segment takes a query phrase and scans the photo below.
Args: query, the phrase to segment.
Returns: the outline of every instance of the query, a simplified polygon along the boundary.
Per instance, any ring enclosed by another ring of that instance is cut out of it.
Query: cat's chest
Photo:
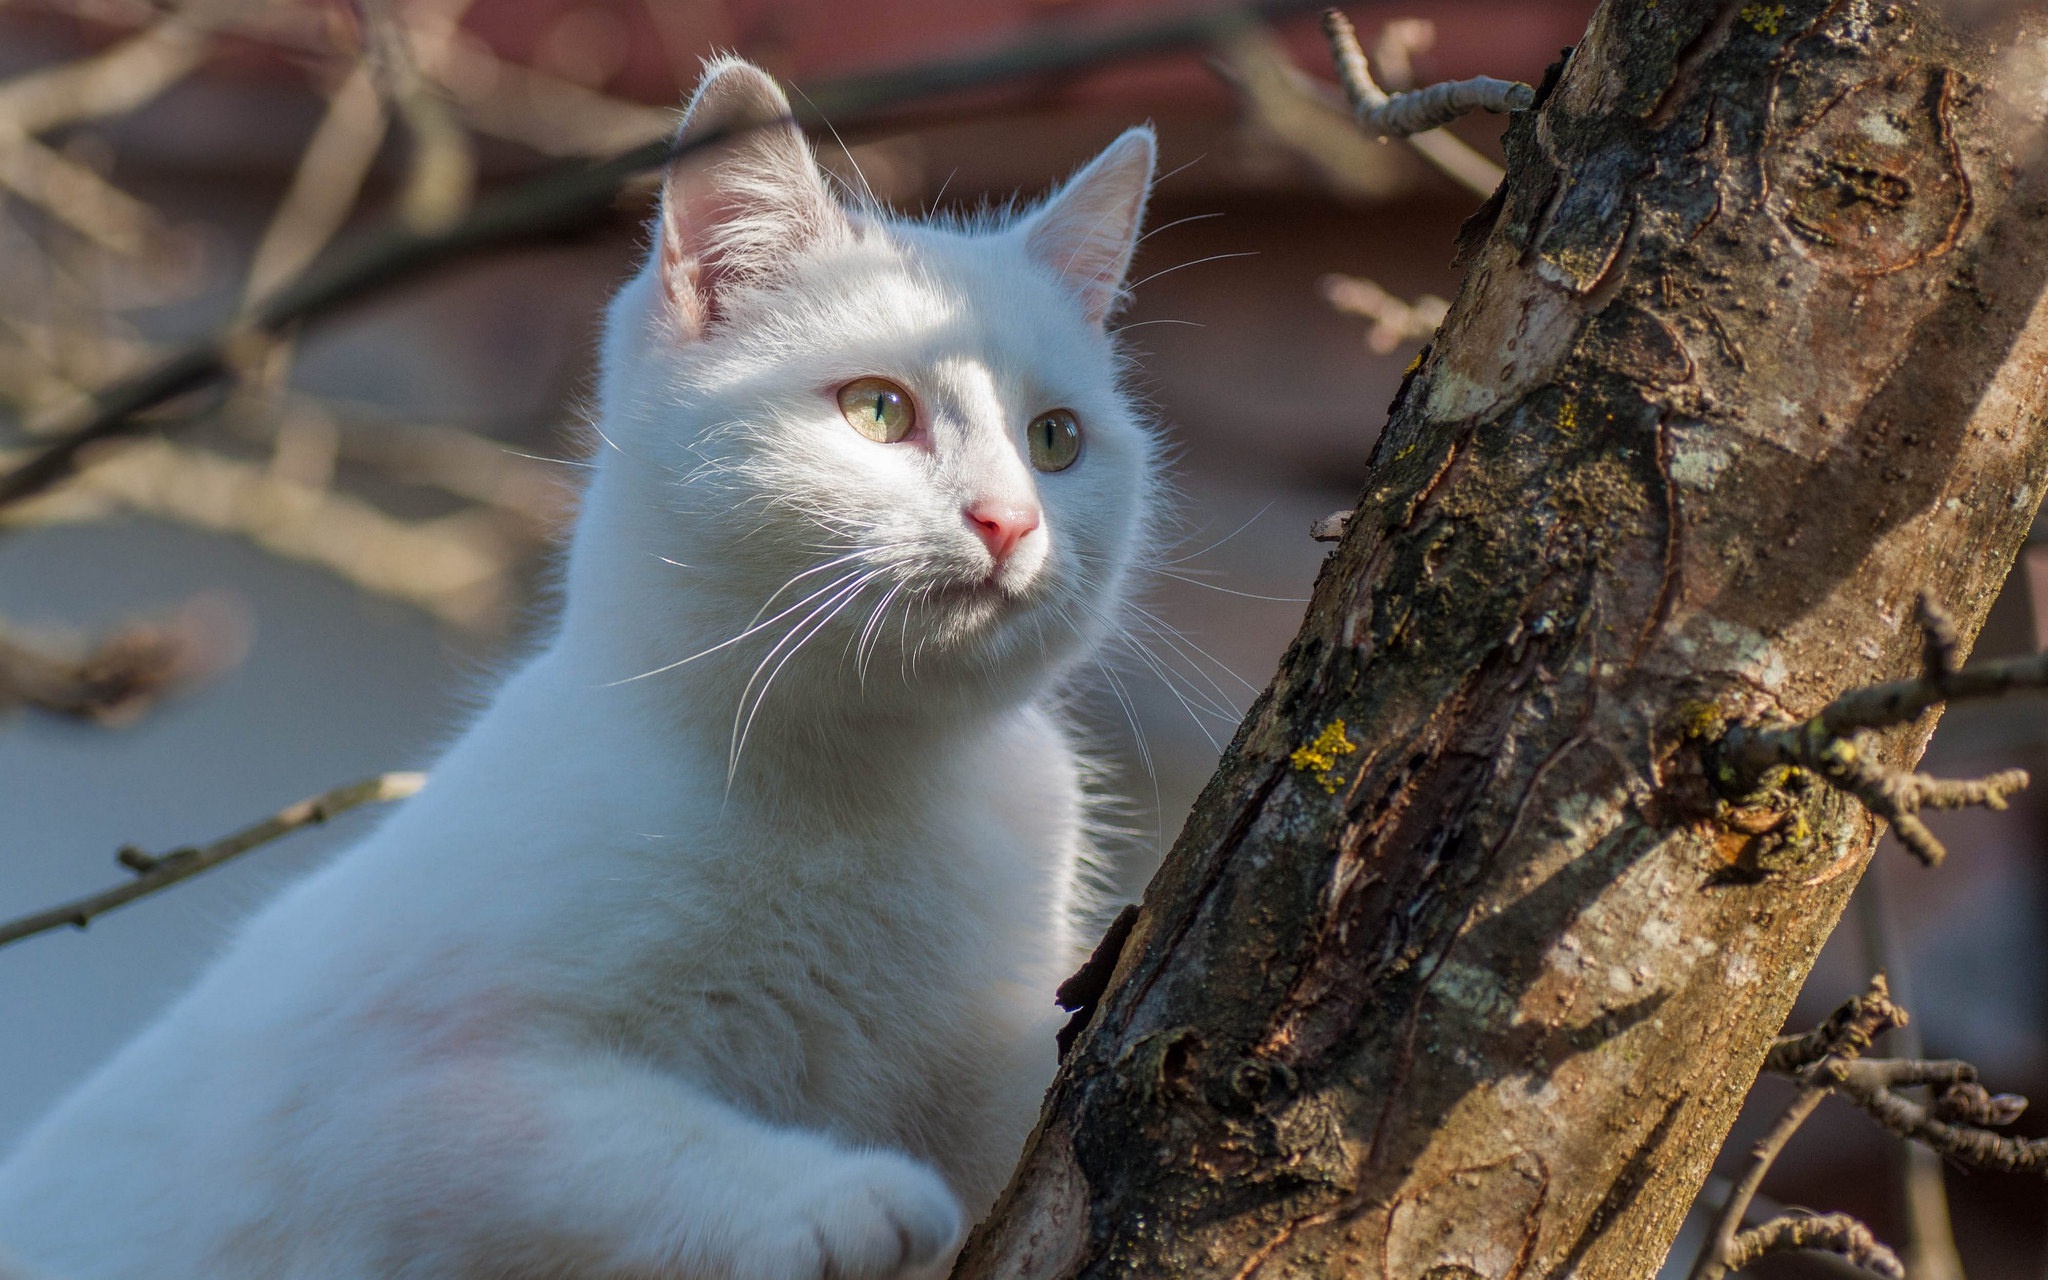
[[[992,805],[906,820],[890,831],[837,835],[762,829],[727,833],[717,861],[684,874],[668,904],[673,932],[666,945],[649,945],[627,989],[639,992],[629,1019],[657,1053],[753,1109],[796,1123],[832,1116],[893,1130],[919,1121],[902,1111],[930,1098],[933,1081],[1033,1053],[1052,1016],[1051,993],[1069,949],[1064,890],[1075,835],[1072,822],[1016,821]]]

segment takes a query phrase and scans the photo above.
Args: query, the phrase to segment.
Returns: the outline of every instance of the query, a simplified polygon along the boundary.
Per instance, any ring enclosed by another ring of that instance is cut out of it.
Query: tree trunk
[[[1974,637],[2048,486],[2048,169],[2038,163],[2042,43],[1954,33],[1932,9],[1862,0],[1608,2],[1539,104],[1510,126],[1508,179],[1481,219],[1462,296],[1397,397],[1364,495],[1275,680],[1250,713],[1148,895],[1090,1024],[1073,1048],[1010,1190],[963,1254],[959,1277],[1649,1277],[1657,1267],[1820,947],[1870,856],[1880,825],[1845,796],[1817,787],[1782,794],[1783,815],[1717,809],[1698,746],[1718,722],[1807,716],[1844,687],[1917,670],[1914,594],[1928,588]],[[1933,718],[1884,742],[1891,763],[1916,760]]]

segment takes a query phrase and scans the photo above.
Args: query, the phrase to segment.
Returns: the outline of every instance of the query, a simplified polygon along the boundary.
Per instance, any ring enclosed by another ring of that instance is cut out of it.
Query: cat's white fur
[[[0,1168],[0,1248],[57,1280],[354,1280],[371,1277],[890,1277],[940,1268],[1005,1179],[1055,1066],[1053,988],[1078,959],[1072,918],[1086,834],[1077,762],[1054,708],[1063,678],[1109,631],[1151,526],[1155,444],[1118,389],[1119,362],[1102,324],[1119,297],[1154,165],[1150,131],[1133,129],[1037,209],[950,227],[904,222],[834,201],[772,80],[742,62],[711,63],[683,125],[685,139],[731,135],[674,166],[648,264],[609,313],[594,473],[567,559],[560,629],[434,767],[430,784],[361,844],[260,913],[194,989],[58,1108]],[[891,377],[918,399],[920,435],[893,445],[865,439],[841,417],[834,389],[863,374]],[[1086,433],[1079,462],[1054,474],[1032,469],[1023,432],[1033,416],[1063,406]],[[962,512],[982,500],[1039,515],[1012,552],[997,558]]]

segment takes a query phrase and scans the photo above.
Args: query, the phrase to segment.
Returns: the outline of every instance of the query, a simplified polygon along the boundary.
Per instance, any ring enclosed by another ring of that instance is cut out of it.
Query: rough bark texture
[[[1848,0],[1772,3],[1608,2],[1540,105],[1510,126],[1508,175],[1457,305],[1397,397],[1364,496],[1275,681],[1251,713],[1148,895],[1095,1016],[1076,1044],[1010,1191],[963,1255],[960,1277],[1646,1277],[1654,1272],[1818,950],[1870,856],[1879,825],[1843,796],[1812,788],[1718,818],[1698,748],[1717,720],[1806,716],[1846,686],[1918,670],[1914,593],[1929,587],[1973,638],[2048,485],[2048,169],[2037,163],[2040,43],[1951,33],[1931,9]],[[1932,718],[1885,742],[1893,763],[1917,758]]]

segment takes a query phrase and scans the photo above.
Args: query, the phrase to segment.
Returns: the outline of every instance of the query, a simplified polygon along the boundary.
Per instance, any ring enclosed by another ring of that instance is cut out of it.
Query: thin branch
[[[1373,136],[1403,139],[1441,127],[1477,110],[1501,114],[1528,109],[1534,102],[1534,88],[1522,83],[1481,76],[1459,81],[1448,81],[1390,96],[1375,82],[1353,25],[1339,10],[1331,9],[1324,13],[1324,27],[1339,75],[1360,127]]]
[[[1729,1270],[1741,1270],[1769,1255],[1795,1251],[1815,1251],[1831,1254],[1860,1269],[1893,1280],[1906,1280],[1907,1271],[1894,1252],[1876,1238],[1864,1223],[1845,1213],[1814,1215],[1790,1213],[1739,1233],[1730,1244],[1727,1256]]]
[[[1904,1013],[1891,1006],[1881,976],[1873,981],[1871,993],[1843,1007],[1821,1028],[1805,1035],[1779,1038],[1768,1052],[1763,1070],[1841,1093],[1892,1131],[1969,1166],[2003,1171],[2048,1172],[2048,1139],[2029,1140],[1990,1132],[1985,1126],[2005,1126],[2017,1120],[2027,1107],[2026,1098],[2011,1094],[1991,1094],[1979,1084],[1975,1066],[1958,1060],[1861,1059],[1870,1039],[1856,1028],[1906,1026]],[[1867,1008],[1857,1007],[1875,996],[1896,1014],[1896,1022],[1872,1023]],[[1932,1101],[1923,1105],[1895,1091],[1925,1085],[1937,1087]]]
[[[1875,759],[1865,733],[1910,723],[1928,709],[1944,702],[1995,697],[2015,690],[2048,688],[2048,654],[1955,667],[1956,635],[1945,613],[1923,592],[1915,612],[1925,635],[1921,676],[1850,690],[1804,723],[1757,726],[1739,724],[1729,728],[1714,747],[1716,780],[1731,794],[1751,794],[1788,768],[1804,769],[1858,798],[1871,812],[1888,820],[1904,846],[1928,866],[1941,862],[1946,850],[1916,815],[1924,808],[2004,807],[2008,797],[2029,784],[2025,770],[2006,770],[1977,780],[1943,780],[1891,768]]]
[[[563,233],[605,216],[629,179],[672,161],[682,150],[658,139],[596,165],[558,170],[476,205],[456,224],[431,233],[397,227],[346,246],[270,297],[236,324],[102,390],[91,403],[50,425],[54,441],[0,477],[0,507],[19,502],[65,479],[88,448],[142,431],[137,415],[181,394],[212,384],[231,372],[228,353],[246,332],[270,333],[325,316],[387,287],[482,252]],[[1197,14],[1114,32],[1029,42],[993,54],[842,79],[817,87],[797,114],[805,122],[829,116],[841,122],[875,116],[922,99],[1171,49],[1207,44],[1250,19],[1272,19],[1313,9],[1305,0],[1265,0],[1239,9]]]
[[[421,773],[393,772],[334,789],[288,806],[273,816],[212,843],[153,856],[130,847],[120,851],[118,860],[138,874],[126,884],[0,924],[0,946],[64,927],[85,928],[94,918],[217,866],[262,845],[366,803],[401,800],[417,793],[427,780]]]
[[[1942,1158],[1937,1153],[1906,1138],[1895,1140],[1896,1169],[1905,1215],[1902,1255],[1914,1280],[1964,1280],[1965,1274],[1955,1239]],[[1901,1003],[1911,1005],[1913,992],[1911,959],[1896,942],[1897,926],[1888,899],[1891,867],[1873,865],[1857,889],[1853,905],[1859,916],[1867,969],[1886,974]],[[1974,1069],[1961,1062],[1926,1062],[1919,1026],[1909,1022],[1888,1034],[1888,1048],[1906,1062],[1898,1064],[1951,1073],[1938,1081],[1945,1085],[1975,1078]],[[1935,1076],[1912,1080],[1893,1080],[1893,1084],[1925,1084],[1936,1080]],[[1953,667],[1952,657],[1942,664]]]
[[[1942,1095],[1930,1106],[1896,1094],[1876,1077],[1851,1072],[1840,1085],[1841,1092],[1890,1131],[1920,1143],[1946,1157],[1971,1167],[2006,1172],[2048,1173],[2048,1139],[2025,1139],[1989,1131],[1979,1123],[2008,1123],[2024,1109],[2025,1100],[2013,1095],[1991,1095],[1970,1081]]]
[[[1788,1038],[1775,1044],[1769,1059],[1793,1070],[1800,1087],[1794,1098],[1751,1152],[1690,1272],[1690,1280],[1717,1280],[1765,1253],[1795,1248],[1820,1248],[1891,1280],[1905,1280],[1905,1271],[1894,1254],[1862,1228],[1859,1233],[1836,1229],[1841,1222],[1855,1222],[1844,1215],[1832,1215],[1819,1226],[1805,1216],[1783,1216],[1746,1231],[1741,1226],[1767,1172],[1792,1136],[1883,1030],[1906,1023],[1906,1013],[1891,1002],[1883,974],[1873,977],[1867,991],[1844,1004],[1819,1028],[1805,1036]]]
[[[1491,195],[1498,187],[1504,172],[1499,165],[1449,131],[1439,129],[1417,134],[1405,139],[1407,145],[1449,177],[1481,196]],[[1436,25],[1427,19],[1397,19],[1386,23],[1375,41],[1370,66],[1377,69],[1379,87],[1395,95],[1415,89],[1413,55],[1435,45]]]

